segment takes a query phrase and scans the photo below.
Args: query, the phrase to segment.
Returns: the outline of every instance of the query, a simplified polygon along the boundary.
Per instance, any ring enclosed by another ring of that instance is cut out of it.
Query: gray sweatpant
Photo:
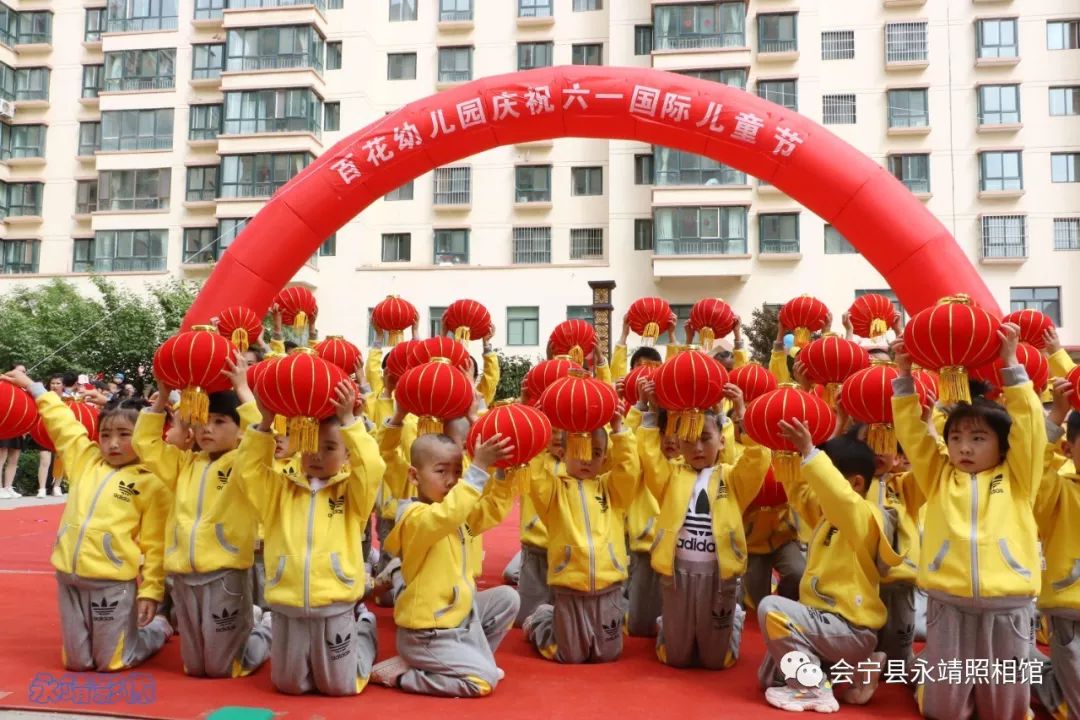
[[[903,661],[909,669],[914,659],[912,647],[915,629],[915,586],[905,582],[880,584],[880,597],[887,610],[886,624],[879,630],[877,650],[886,654],[888,660],[896,660]]]
[[[471,613],[458,628],[415,630],[398,627],[397,632],[397,651],[410,669],[400,678],[400,687],[408,692],[447,697],[480,697],[490,694],[498,684],[498,670],[494,657],[494,652],[510,629],[518,609],[519,599],[513,587],[499,586],[476,593]]]
[[[577,591],[561,587],[552,587],[554,604],[541,605],[526,622],[526,637],[546,659],[568,664],[577,664],[589,662],[612,662],[620,656],[623,644],[623,625],[625,613],[622,583],[617,583],[595,593]]]
[[[191,676],[225,678],[247,676],[263,664],[270,655],[271,632],[263,625],[253,626],[253,593],[250,569],[223,569],[214,572],[173,575],[173,597],[181,643],[181,655],[185,673]]]
[[[520,549],[509,561],[503,571],[502,576],[505,583],[511,585],[516,586],[519,581],[521,569],[523,552]]]
[[[519,554],[521,558],[517,582],[517,589],[520,599],[520,605],[514,625],[519,628],[526,618],[542,605],[554,603],[551,589],[547,582],[548,566],[547,549],[523,543]]]
[[[628,604],[627,625],[629,635],[637,637],[654,637],[657,633],[657,625],[661,612],[661,577],[651,567],[651,554],[647,552],[631,552],[629,559],[629,577],[626,586],[626,600]]]
[[[269,606],[265,599],[265,589],[266,579],[264,553],[261,544],[257,544],[254,553],[254,561],[251,570],[253,589],[253,594],[254,604],[264,610],[269,610]]]
[[[702,667],[714,670],[722,670],[732,667],[738,658],[745,613],[739,605],[741,578],[721,580],[716,562],[682,563],[677,559],[673,576],[661,578],[662,612],[656,647],[657,657],[664,663],[673,667]]]
[[[115,581],[90,579],[57,572],[58,595],[64,665],[66,669],[78,672],[107,672],[128,669],[139,665],[158,651],[168,639],[161,629],[153,625],[139,628],[137,624],[137,589],[135,581]]]
[[[1042,683],[1033,685],[1032,690],[1046,709],[1056,718],[1080,718],[1080,619],[1048,613],[1050,624],[1050,656],[1049,667],[1045,662],[1043,668]]]
[[[366,687],[377,652],[376,618],[363,604],[339,603],[330,606],[313,608],[306,617],[299,608],[274,606],[271,676],[275,688],[286,694],[302,694],[314,691],[333,696],[357,695]]]
[[[779,576],[777,595],[798,601],[799,587],[806,564],[805,555],[796,541],[789,541],[769,553],[748,555],[747,569],[743,580],[747,596],[753,608],[757,608],[762,599],[772,593],[772,575],[774,568]]]
[[[917,663],[936,670],[942,662],[973,659],[988,661],[991,667],[998,661],[1013,661],[1030,658],[1034,643],[1034,603],[1011,609],[970,609],[929,597],[927,616],[927,641]],[[1021,720],[1026,717],[1030,699],[1030,685],[1023,682],[996,682],[994,677],[986,684],[949,682],[949,677],[939,678],[935,672],[931,677],[923,677],[917,695],[923,716],[940,720],[967,720],[973,717],[1001,720]]]
[[[780,671],[780,662],[786,653],[796,651],[806,653],[810,661],[825,668],[842,660],[852,668],[858,668],[860,663],[869,659],[877,644],[877,632],[872,629],[851,624],[840,615],[821,611],[783,597],[773,595],[764,598],[758,606],[758,620],[766,645],[766,653],[758,672],[759,685],[763,689],[787,685]]]

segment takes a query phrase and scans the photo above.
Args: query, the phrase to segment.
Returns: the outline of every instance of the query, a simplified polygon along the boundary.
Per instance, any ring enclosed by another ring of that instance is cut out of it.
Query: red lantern
[[[1075,410],[1080,411],[1080,366],[1076,366],[1067,374],[1066,378],[1072,385],[1072,390],[1068,396],[1070,403]]]
[[[268,357],[263,360],[249,366],[246,375],[249,388],[254,389],[258,387],[262,377],[272,367],[273,363],[281,359],[281,357]],[[278,435],[285,435],[287,432],[287,421],[285,417],[281,415],[275,414],[273,425],[273,432]]]
[[[442,322],[444,330],[452,330],[456,340],[467,344],[471,339],[487,337],[492,325],[491,316],[487,309],[481,304],[473,300],[465,299],[455,301],[443,312]]]
[[[314,322],[318,313],[318,309],[315,297],[310,290],[301,286],[291,286],[282,290],[275,299],[275,303],[280,307],[283,323],[291,326],[298,332],[304,330],[309,324]]]
[[[961,401],[970,402],[967,371],[992,362],[1000,350],[999,323],[990,313],[974,304],[967,296],[958,295],[941,300],[937,305],[919,312],[911,319],[904,331],[904,345],[914,361],[923,367],[938,371],[940,378],[940,400],[945,406]]]
[[[660,297],[645,297],[637,300],[632,303],[628,311],[628,321],[630,328],[642,338],[642,345],[652,346],[661,333],[671,329],[671,316],[672,312],[669,304]]]
[[[20,437],[31,431],[37,421],[38,415],[34,400],[28,392],[8,382],[0,381],[0,439],[6,440]]]
[[[331,335],[319,343],[315,349],[319,357],[337,366],[350,375],[356,370],[357,365],[362,359],[361,351],[357,346],[338,335]]]
[[[923,369],[913,365],[912,371],[912,375],[917,385],[921,387],[928,399],[931,394],[936,399],[939,395],[939,379],[936,372]]]
[[[728,372],[717,360],[699,350],[687,350],[662,364],[654,376],[657,403],[668,411],[668,421],[664,432],[670,436],[677,432],[681,440],[694,441],[701,435],[705,419],[704,413],[718,405],[722,399],[724,386],[728,381]]]
[[[798,347],[804,347],[810,340],[811,334],[823,330],[828,316],[828,308],[823,302],[811,296],[804,294],[787,302],[780,310],[778,318],[781,325],[785,328],[792,329],[794,333],[795,343]]]
[[[348,377],[342,369],[320,357],[310,348],[298,347],[282,358],[275,360],[258,378],[255,391],[262,402],[269,410],[288,419],[288,433],[299,452],[313,453],[318,451],[318,434],[320,421],[334,414],[335,410],[332,402],[336,386]]]
[[[100,411],[94,406],[81,400],[77,400],[66,404],[76,419],[86,428],[88,437],[93,442],[97,442],[99,435],[99,421]],[[43,419],[39,416],[34,426],[30,431],[32,439],[42,448],[50,452],[56,452],[55,445],[48,433]]]
[[[412,360],[412,352],[415,347],[419,345],[422,341],[418,339],[412,339],[398,343],[387,354],[385,361],[385,373],[392,377],[399,378],[413,365]]]
[[[474,388],[466,375],[444,358],[437,359],[411,368],[403,374],[396,385],[395,398],[400,407],[418,417],[417,435],[442,432],[444,422],[467,415],[474,400]]]
[[[260,318],[249,308],[241,306],[233,306],[223,309],[218,317],[217,329],[220,334],[229,338],[234,345],[242,352],[246,352],[249,348],[252,341],[259,339],[263,328]]]
[[[810,381],[825,387],[824,398],[831,407],[835,407],[836,396],[841,384],[854,373],[869,366],[869,356],[867,351],[854,342],[834,335],[830,335],[811,342],[800,352],[798,359],[806,367]]]
[[[774,451],[773,466],[778,478],[785,483],[798,478],[802,458],[798,450],[785,439],[780,431],[779,422],[799,420],[808,426],[815,446],[824,442],[834,433],[835,419],[831,409],[823,400],[790,384],[783,384],[778,389],[757,398],[748,404],[743,419],[744,432],[754,441]]]
[[[529,481],[528,463],[547,448],[552,434],[551,424],[546,415],[534,407],[510,401],[496,402],[471,428],[467,441],[467,449],[471,457],[476,445],[497,435],[510,438],[514,449],[511,457],[497,461],[495,467],[505,470],[505,479],[523,484]]]
[[[715,339],[724,337],[735,330],[737,323],[736,316],[729,304],[718,298],[705,298],[697,302],[691,309],[689,316],[690,329],[700,335],[700,344],[706,349],[710,348]]]
[[[464,345],[449,338],[440,336],[426,339],[412,346],[409,355],[409,366],[414,367],[432,361],[437,358],[443,358],[447,360],[455,367],[470,375],[472,371],[472,359]]]
[[[567,356],[561,356],[549,360],[543,361],[532,367],[526,374],[522,383],[522,399],[524,403],[532,405],[537,404],[542,394],[550,384],[557,380],[567,376],[572,369],[581,369],[581,366]]]
[[[551,334],[549,343],[552,351],[555,355],[567,355],[580,365],[584,363],[585,357],[591,356],[596,346],[596,335],[593,326],[589,323],[579,319],[571,319],[558,324]]]
[[[390,295],[374,307],[371,317],[371,321],[374,326],[389,333],[389,345],[395,345],[403,340],[404,330],[411,327],[416,323],[419,316],[416,307],[409,302],[395,295]]]
[[[782,506],[787,504],[787,496],[783,486],[776,478],[776,475],[771,465],[766,472],[765,478],[761,488],[756,496],[750,503],[750,507],[762,508],[763,507],[775,507]]]
[[[1046,331],[1055,329],[1055,324],[1051,318],[1038,310],[1030,309],[1025,309],[1010,313],[1002,319],[1002,323],[1014,323],[1020,327],[1020,340],[1031,345],[1037,349],[1041,350],[1045,348],[1045,340],[1044,335]]]
[[[757,362],[751,362],[743,366],[732,370],[729,375],[731,381],[740,388],[747,403],[768,392],[775,390],[778,384],[774,375]]]
[[[624,399],[629,403],[631,407],[637,404],[638,400],[638,382],[640,378],[653,379],[657,370],[663,363],[651,360],[642,360],[624,377],[623,394]]]
[[[1048,383],[1050,374],[1048,360],[1040,351],[1033,346],[1025,342],[1019,342],[1017,346],[1017,358],[1020,364],[1024,367],[1036,393],[1041,395]],[[984,381],[991,386],[992,392],[988,394],[989,399],[993,399],[1000,395],[1002,385],[1000,373],[1004,366],[1004,362],[999,357],[991,363],[972,370],[970,375],[976,379]]]
[[[859,337],[874,339],[884,336],[887,332],[896,322],[898,318],[898,314],[892,301],[888,297],[872,293],[863,295],[855,299],[848,311],[849,318],[854,332]]]
[[[185,423],[202,424],[208,421],[209,393],[230,389],[230,380],[223,374],[227,361],[234,357],[235,347],[212,326],[202,325],[170,337],[155,352],[153,366],[155,375],[170,387],[181,389],[180,417]]]
[[[867,444],[879,455],[896,454],[896,439],[893,424],[892,404],[893,390],[893,381],[899,376],[894,364],[881,362],[852,374],[844,383],[841,391],[840,402],[845,411],[854,419],[868,425]],[[922,402],[925,398],[925,389],[916,381],[916,391]]]
[[[567,457],[578,459],[587,462],[592,458],[592,432],[610,422],[620,402],[613,386],[589,376],[584,370],[572,369],[568,375],[555,381],[545,389],[539,400],[540,408],[548,417],[554,427],[566,431],[568,435],[566,446]]]

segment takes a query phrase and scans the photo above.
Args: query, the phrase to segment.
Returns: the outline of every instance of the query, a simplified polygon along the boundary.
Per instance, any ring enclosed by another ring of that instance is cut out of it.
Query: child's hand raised
[[[1017,357],[1017,349],[1020,337],[1020,327],[1014,323],[1003,323],[998,330],[998,336],[1001,341],[1001,347],[999,356],[1002,360],[1005,367],[1012,367],[1019,364]]]
[[[236,350],[231,358],[227,359],[222,374],[228,377],[234,389],[247,386],[247,372],[249,368],[249,364],[244,354]]]
[[[899,377],[911,377],[911,371],[913,363],[911,355],[907,351],[905,343],[901,338],[892,343],[891,349],[894,361],[897,367]]]
[[[1067,380],[1063,378],[1053,378],[1053,404],[1048,415],[1048,419],[1056,425],[1063,425],[1071,408],[1071,399],[1075,392],[1073,385]]]
[[[655,391],[655,383],[647,377],[642,376],[637,379],[637,386],[639,401],[643,400],[650,405],[655,406],[656,402]]]
[[[24,390],[29,388],[34,382],[27,373],[21,370],[15,369],[3,374],[0,379]]]
[[[515,448],[512,438],[498,433],[484,441],[478,438],[472,454],[474,464],[481,468],[486,469],[491,467],[498,461],[511,458]]]
[[[354,411],[356,400],[356,392],[353,383],[347,379],[343,379],[335,387],[331,401],[335,409],[336,416],[344,427],[350,425],[355,421]]]
[[[1047,355],[1052,355],[1061,350],[1062,346],[1056,328],[1051,327],[1044,331],[1043,336],[1045,347],[1045,351]]]
[[[799,419],[794,419],[791,423],[781,420],[778,425],[784,438],[790,442],[805,459],[813,450],[814,446],[811,433],[808,427]]]
[[[616,409],[609,423],[609,425],[613,434],[617,434],[623,431],[623,416],[621,410],[621,405],[617,404]]]
[[[813,384],[809,378],[808,372],[806,366],[800,361],[796,360],[793,365],[792,373],[795,381],[803,390],[809,391]]]
[[[723,392],[724,397],[731,401],[736,411],[736,417],[741,417],[745,408],[745,397],[743,392],[738,385],[730,382],[724,385]]]

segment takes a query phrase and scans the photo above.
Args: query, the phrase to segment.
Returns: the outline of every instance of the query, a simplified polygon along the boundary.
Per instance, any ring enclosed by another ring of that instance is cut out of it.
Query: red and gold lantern
[[[0,381],[0,439],[4,440],[21,437],[32,430],[38,418],[38,414],[34,400],[28,392],[10,383]]]
[[[572,360],[580,365],[584,363],[585,358],[591,356],[596,346],[596,334],[593,326],[589,323],[579,319],[571,319],[558,324],[551,334],[549,344],[552,351],[555,355],[568,355]]]
[[[657,369],[663,364],[653,360],[642,360],[624,377],[623,392],[623,397],[629,404],[632,407],[638,403],[638,381],[642,378],[650,379],[654,378]]]
[[[278,356],[276,357],[268,357],[263,360],[249,366],[246,374],[248,386],[253,389],[258,388],[261,377],[271,368],[273,363],[285,356]],[[285,435],[287,432],[287,420],[283,415],[275,414],[273,424],[273,432],[278,435]]]
[[[653,346],[660,334],[671,329],[671,316],[672,312],[669,304],[660,297],[645,297],[634,301],[628,309],[628,321],[630,328],[642,338],[642,345]]]
[[[825,326],[828,316],[828,308],[823,302],[811,296],[805,294],[789,301],[780,309],[778,319],[783,328],[793,329],[795,344],[800,348],[809,343],[812,333],[821,331]]]
[[[319,357],[335,365],[350,375],[356,371],[357,364],[362,360],[362,354],[358,347],[340,335],[330,335],[316,346],[315,350]]]
[[[1055,324],[1051,318],[1038,310],[1030,309],[1025,309],[1010,313],[1002,319],[1002,323],[1014,323],[1020,327],[1020,340],[1040,350],[1045,349],[1045,340],[1044,335],[1046,331],[1055,329]]]
[[[680,439],[694,442],[701,434],[705,419],[705,412],[716,407],[722,401],[724,385],[728,382],[728,372],[718,361],[703,352],[691,349],[662,364],[653,377],[657,403],[669,412],[665,433],[669,436],[677,434]]]
[[[782,434],[779,425],[780,421],[790,422],[798,420],[806,424],[816,445],[823,443],[832,435],[835,427],[835,418],[831,409],[822,399],[803,391],[791,384],[782,384],[776,390],[758,397],[747,405],[743,421],[744,432],[755,442],[774,451],[773,468],[778,478],[785,483],[796,480],[800,472],[801,456],[797,448],[790,444]]]
[[[927,399],[932,395],[934,399],[939,398],[939,378],[936,372],[923,369],[917,366],[912,366],[912,375],[916,383],[921,386]]]
[[[155,375],[169,386],[181,390],[180,419],[189,424],[202,424],[208,421],[209,394],[230,389],[230,381],[223,373],[226,367],[226,362],[234,357],[235,348],[229,340],[221,336],[213,326],[201,325],[168,338],[155,352],[153,366]]]
[[[780,507],[787,504],[787,497],[786,492],[782,484],[777,480],[775,472],[771,465],[766,472],[765,478],[761,488],[756,496],[750,503],[750,507],[755,508]]]
[[[250,309],[243,306],[233,306],[224,309],[218,316],[217,328],[219,333],[227,338],[242,352],[246,352],[249,348],[251,343],[258,340],[263,330],[261,319]]]
[[[1036,393],[1041,395],[1046,388],[1050,374],[1048,360],[1037,348],[1025,342],[1019,342],[1017,346],[1017,358],[1020,364],[1024,367]],[[993,390],[987,395],[989,399],[994,399],[1000,395],[1002,386],[1000,373],[1004,366],[1004,361],[999,357],[991,363],[972,370],[970,375],[976,379],[981,380],[989,384]]]
[[[400,378],[407,370],[413,366],[412,352],[422,341],[418,339],[410,339],[399,343],[389,350],[385,359],[385,374],[395,378]]]
[[[619,397],[612,386],[589,376],[583,369],[572,369],[568,375],[552,382],[543,392],[539,401],[540,409],[547,415],[553,426],[567,433],[566,452],[568,457],[587,462],[592,458],[592,433],[610,422],[619,406]]]
[[[971,401],[968,383],[968,371],[992,362],[1000,350],[999,321],[963,294],[942,299],[934,306],[923,310],[911,318],[904,331],[904,344],[912,359],[921,366],[939,372],[940,398],[943,405]]]
[[[829,335],[810,342],[799,354],[798,359],[806,367],[809,379],[813,382],[824,387],[824,398],[830,407],[835,407],[836,398],[842,383],[854,373],[868,367],[870,361],[867,351],[854,342],[834,335]]]
[[[271,411],[286,418],[288,423],[288,435],[299,452],[313,453],[318,451],[319,422],[335,414],[333,402],[335,389],[340,382],[347,379],[346,373],[339,367],[319,357],[313,349],[299,346],[286,356],[276,360],[258,376],[255,390],[263,404]]]
[[[416,307],[409,302],[395,295],[389,295],[375,306],[372,312],[371,321],[376,328],[388,332],[388,344],[392,346],[402,341],[405,330],[411,327],[416,323],[419,316]]]
[[[734,331],[737,324],[736,316],[729,304],[718,298],[705,298],[695,303],[690,312],[689,317],[690,329],[699,336],[700,344],[706,350],[710,348],[715,339],[722,338]]]
[[[95,406],[78,399],[67,403],[68,407],[77,420],[86,428],[88,438],[93,442],[97,442],[99,435],[99,422],[100,412]],[[55,445],[48,433],[44,420],[39,416],[36,422],[30,431],[32,439],[42,448],[50,452],[56,452]]]
[[[429,362],[415,366],[405,372],[396,384],[395,399],[400,407],[418,417],[417,431],[419,435],[442,432],[444,423],[467,414],[474,400],[474,388],[468,377],[445,358],[438,357]]]
[[[1076,366],[1067,374],[1066,378],[1072,385],[1072,391],[1068,394],[1068,398],[1072,407],[1076,410],[1080,412],[1080,366]]]
[[[895,306],[889,298],[881,294],[871,293],[857,297],[847,312],[854,332],[859,337],[874,339],[884,336],[891,327],[896,323],[898,316]]]
[[[522,383],[522,401],[526,404],[533,405],[537,404],[542,394],[548,386],[557,380],[567,376],[572,369],[582,369],[580,365],[572,360],[569,356],[560,356],[549,360],[543,361],[534,366],[526,373]]]
[[[483,305],[474,300],[463,299],[452,302],[443,313],[442,322],[444,330],[453,332],[454,338],[460,342],[467,343],[472,339],[481,339],[487,336],[492,325],[490,313]]]
[[[841,391],[840,402],[845,411],[854,419],[868,425],[866,442],[877,455],[895,455],[897,442],[894,429],[892,408],[893,382],[898,376],[898,371],[892,363],[878,362],[851,375],[844,383]],[[925,399],[925,389],[916,381],[915,386],[921,402]]]
[[[416,344],[411,346],[409,361],[410,368],[432,361],[437,358],[443,358],[447,360],[455,367],[470,375],[472,371],[472,359],[464,345],[447,337],[440,336],[425,339]]]
[[[739,387],[743,394],[745,402],[749,402],[764,394],[772,391],[777,388],[778,383],[774,375],[757,362],[751,362],[741,367],[736,368],[729,373],[730,381]]]
[[[471,428],[467,441],[467,449],[471,457],[478,442],[484,442],[497,435],[510,438],[514,449],[511,457],[497,461],[495,467],[505,470],[505,480],[518,483],[520,489],[529,482],[528,464],[548,446],[553,431],[548,417],[534,407],[513,401],[501,401],[494,404]]]
[[[284,289],[276,296],[275,302],[281,310],[282,320],[284,324],[292,326],[294,330],[298,332],[302,331],[310,324],[314,323],[318,313],[318,309],[315,297],[311,291],[301,286],[292,286]]]

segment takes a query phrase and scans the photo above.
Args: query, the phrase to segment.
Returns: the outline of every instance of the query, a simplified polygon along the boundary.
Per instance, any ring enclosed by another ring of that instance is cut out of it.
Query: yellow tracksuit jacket
[[[902,563],[884,573],[881,578],[881,584],[902,582],[914,585],[917,579],[918,563],[921,553],[921,543],[918,516],[925,499],[911,471],[903,473],[890,474],[882,478],[875,478],[868,489],[867,498],[873,501],[883,513],[888,509],[894,510],[897,518],[897,526],[895,530],[895,542],[891,542],[895,550],[904,558]]]
[[[133,447],[142,461],[175,495],[166,530],[165,570],[169,574],[203,573],[225,569],[247,569],[252,566],[257,520],[256,512],[231,477],[236,456],[236,450],[226,452],[214,461],[204,452],[183,451],[164,442],[162,437],[165,415],[143,411],[139,416],[133,438]],[[238,407],[242,427],[259,422],[260,414],[253,401]]]
[[[87,578],[127,582],[141,575],[137,598],[161,602],[164,597],[164,570],[163,563],[166,523],[172,498],[168,489],[144,467],[136,465],[115,468],[106,463],[97,444],[90,440],[85,429],[58,395],[35,385],[36,404],[60,459],[67,469],[69,492],[50,560],[57,571]]]
[[[370,389],[368,400],[381,398],[384,387],[384,381],[382,367],[383,350],[379,347],[371,347],[368,351],[368,355],[365,365],[365,378]],[[377,427],[380,421],[375,420]]]
[[[800,603],[816,609],[838,614],[852,624],[876,630],[885,625],[887,611],[879,596],[879,566],[894,567],[903,560],[889,544],[888,531],[882,511],[873,503],[853,490],[850,483],[835,467],[824,452],[816,451],[803,465],[799,478],[784,484],[789,501],[803,519],[815,524],[807,554],[807,565],[800,586]]]
[[[265,594],[268,604],[307,610],[336,603],[354,603],[362,597],[367,586],[361,547],[364,530],[372,510],[384,467],[374,440],[367,432],[360,419],[341,429],[342,439],[348,452],[347,464],[318,491],[313,491],[304,474],[274,471],[274,436],[249,426],[236,453],[234,473],[245,496],[258,513],[266,532],[264,550],[267,572]]]
[[[721,463],[714,468],[709,480],[708,493],[712,499],[711,520],[716,546],[718,568],[722,579],[740,576],[746,571],[747,549],[742,516],[760,489],[771,459],[771,452],[760,446],[752,445],[747,447],[735,465]],[[660,433],[655,424],[655,417],[649,413],[637,433],[645,482],[660,506],[655,539],[651,551],[651,565],[656,572],[670,577],[674,574],[676,542],[686,517],[689,500],[699,473],[682,461],[671,462],[662,455]]]
[[[378,447],[386,468],[380,488],[376,509],[381,519],[392,520],[396,517],[399,501],[413,499],[415,495],[415,488],[408,479],[409,458],[412,444],[416,437],[417,429],[415,416],[407,415],[403,426],[391,426],[381,419],[376,422],[376,436]],[[379,400],[377,405],[381,408],[389,402],[392,412],[386,418],[392,417],[393,401],[385,398]]]
[[[1051,377],[1065,377],[1076,367],[1076,363],[1072,359],[1066,351],[1062,349],[1049,356],[1048,360]]]
[[[979,474],[964,473],[950,464],[947,449],[931,437],[920,417],[920,409],[911,378],[902,378],[894,382],[893,410],[896,435],[909,460],[918,487],[926,499],[926,512],[917,585],[937,597],[975,607],[1018,607],[1039,593],[1041,570],[1033,508],[1044,466],[1047,438],[1041,404],[1022,366],[1003,369],[1005,406],[1012,419],[1005,462]]]
[[[659,515],[659,505],[641,477],[636,484],[635,496],[625,514],[626,531],[630,552],[650,553],[655,537],[657,520]],[[632,407],[624,420],[626,427],[636,435],[642,421],[642,410],[637,407]],[[638,441],[639,460],[644,465],[645,459],[641,454],[641,445]]]
[[[1038,605],[1041,611],[1052,613],[1067,613],[1080,620],[1080,478],[1071,462],[1067,463],[1063,456],[1055,454],[1048,466],[1039,488],[1035,508],[1035,514],[1039,529],[1045,563]]]
[[[477,507],[486,484],[513,485],[507,481],[491,479],[480,467],[471,466],[441,502],[431,504],[415,501],[403,507],[395,527],[386,540],[386,548],[392,554],[402,559],[402,570],[405,587],[395,602],[394,619],[397,627],[416,630],[460,627],[471,611],[476,590],[474,577],[469,570],[469,551],[467,521]]]
[[[772,373],[779,383],[792,383],[793,379],[787,365],[787,360],[789,356],[786,351],[778,351],[774,350],[771,354],[768,369]]]
[[[580,479],[566,475],[565,465],[560,464],[555,472],[532,480],[530,490],[535,508],[548,530],[548,584],[583,592],[596,592],[626,580],[628,563],[624,532],[623,513],[633,500],[635,487],[640,471],[640,463],[633,434],[626,429],[610,436],[611,471],[594,478]]]
[[[494,399],[501,375],[501,371],[499,363],[498,356],[495,352],[488,352],[483,354],[482,370],[482,374],[477,383],[476,390],[482,397],[486,406],[490,407]]]
[[[527,544],[547,550],[548,540],[547,528],[537,512],[528,488],[524,488],[521,493],[520,500],[520,539],[523,544]],[[554,474],[559,463],[558,459],[545,451],[529,462],[530,488],[533,481],[542,481],[546,475]]]
[[[790,541],[797,539],[797,533],[789,506],[785,505],[750,507],[743,513],[743,521],[747,552],[752,555],[761,555],[768,554]]]

